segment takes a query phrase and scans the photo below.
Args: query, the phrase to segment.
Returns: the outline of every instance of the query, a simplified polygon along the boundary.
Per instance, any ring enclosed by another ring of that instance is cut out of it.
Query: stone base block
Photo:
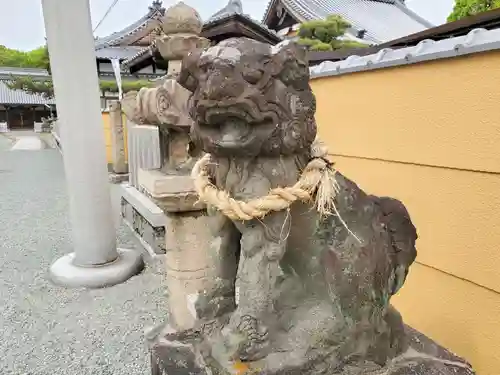
[[[127,173],[110,173],[108,174],[109,178],[109,181],[114,184],[119,184],[125,182],[129,180],[129,174]]]
[[[121,206],[122,217],[124,221],[151,256],[162,254],[166,253],[165,234],[166,217],[164,213],[153,201],[133,187],[125,184],[120,186],[122,191]]]
[[[147,338],[151,355],[151,374],[156,375],[190,375],[194,374],[207,375],[257,375],[313,374],[324,375],[462,375],[474,375],[475,373],[467,362],[443,348],[422,334],[409,327],[407,329],[410,345],[407,351],[391,361],[384,368],[375,364],[370,365],[366,363],[349,365],[341,369],[323,369],[326,371],[315,371],[311,372],[310,368],[289,368],[278,370],[266,370],[265,362],[255,363],[238,362],[222,365],[218,363],[209,354],[198,333],[194,331],[177,332],[168,325],[150,332]],[[323,367],[319,363],[318,368]]]
[[[215,269],[208,245],[212,240],[209,222],[210,218],[206,215],[206,211],[190,211],[178,214],[168,213],[167,218],[165,240],[168,249],[165,259],[165,266],[167,270],[166,285],[169,291],[170,323],[178,329],[189,329],[193,327],[196,321],[196,312],[192,304],[197,298],[198,293],[205,290],[213,290],[215,282]]]
[[[141,188],[147,195],[163,212],[172,213],[195,211],[201,210],[205,208],[204,204],[200,203],[194,188],[193,182],[190,176],[186,175],[169,175],[164,173],[159,170],[149,170],[139,169],[138,174],[138,182]]]
[[[151,198],[159,208],[160,208],[166,213],[173,213],[194,212],[206,209],[205,208],[205,205],[199,201],[198,195],[194,192],[188,192],[180,194],[171,194],[165,195],[160,198]]]
[[[138,273],[142,270],[144,265],[143,260],[140,254],[132,250],[118,249],[118,258],[114,261],[108,264],[91,267],[80,267],[73,264],[75,254],[71,253],[60,258],[51,266],[50,271],[51,278],[53,282],[59,285],[78,288],[101,288],[113,286],[122,283]]]
[[[151,360],[151,375],[180,375],[184,374],[195,375],[208,375],[204,365],[200,365],[199,361],[196,357],[196,350],[192,343],[183,342],[183,340],[169,339],[169,336],[176,334],[175,330],[166,325],[159,335],[165,339],[158,341],[156,336],[149,337],[149,341]]]
[[[153,198],[161,198],[166,195],[177,194],[187,192],[195,192],[193,181],[189,175],[169,175],[164,173],[159,170],[152,170],[138,169],[138,179],[139,185],[149,192]]]

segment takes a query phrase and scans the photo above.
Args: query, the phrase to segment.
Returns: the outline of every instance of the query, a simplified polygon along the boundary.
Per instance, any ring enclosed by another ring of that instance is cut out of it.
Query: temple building
[[[229,0],[228,4],[209,18],[203,24],[200,36],[209,40],[213,44],[232,37],[246,37],[266,43],[275,44],[282,40],[274,31],[244,13],[241,0]],[[136,55],[124,61],[122,67],[131,74],[144,71],[145,69],[151,71],[151,69],[158,71],[158,67],[164,68],[168,68],[168,63],[161,55],[155,42],[156,38],[161,35],[156,34],[152,34],[152,43],[148,46],[138,51]]]
[[[112,64],[112,60],[118,60],[120,63],[133,57],[150,46],[159,34],[159,27],[161,20],[165,13],[165,8],[162,7],[162,2],[155,0],[149,8],[148,12],[134,23],[117,32],[105,37],[96,39],[96,57],[98,72],[101,77],[107,76],[112,77],[114,76]],[[165,70],[156,64],[152,64],[144,68],[136,71],[132,77],[128,71],[122,71],[122,75],[124,79],[129,79],[156,78],[165,74]]]
[[[42,123],[42,118],[55,114],[55,99],[47,98],[37,94],[30,94],[20,90],[11,90],[6,83],[14,76],[29,77],[34,80],[51,80],[50,74],[44,69],[0,67],[0,132],[19,129],[32,130]],[[147,13],[133,24],[108,36],[96,39],[95,44],[97,70],[101,81],[115,82],[113,67],[113,61],[120,63],[134,56],[152,43],[158,30],[159,21],[164,14],[165,10],[160,1],[155,0],[149,8]],[[167,71],[153,64],[131,74],[127,71],[121,71],[122,81],[150,80],[163,76]],[[108,108],[110,101],[118,99],[118,92],[104,90],[101,94],[101,106],[103,110]]]
[[[163,76],[166,72],[166,68],[161,66],[161,64],[151,64],[140,69],[135,70],[132,75],[128,70],[121,69],[120,65],[125,61],[131,58],[148,47],[155,39],[159,33],[160,20],[164,16],[165,12],[161,1],[155,0],[149,7],[148,12],[132,24],[119,31],[115,32],[108,36],[96,39],[95,45],[97,70],[101,80],[106,80],[115,81],[115,76],[113,68],[114,61],[117,67],[120,71],[122,81],[153,80]],[[110,102],[118,99],[118,93],[109,91],[101,94],[101,105],[102,109],[108,108]]]
[[[353,26],[347,31],[346,38],[372,45],[380,44],[428,29],[432,25],[407,7],[402,0],[271,0],[266,10],[262,23],[245,14],[241,0],[229,0],[226,6],[204,21],[199,36],[207,39],[213,44],[232,37],[246,37],[276,45],[282,39],[294,37],[301,23],[305,21],[324,18],[332,14],[339,14]],[[163,57],[159,50],[157,41],[165,35],[161,27],[166,11],[160,0],[154,0],[144,15],[132,24],[117,32],[102,38],[96,38],[95,45],[97,70],[101,81],[115,82],[114,66],[119,69],[122,81],[153,80],[159,79],[165,75],[169,69],[169,61]],[[23,69],[4,67],[0,74],[0,129],[11,128],[31,129],[54,110],[54,100],[8,88],[4,83],[14,75],[30,76],[34,79],[50,79],[48,72],[41,69]],[[101,94],[101,109],[108,108],[110,101],[118,99],[118,92],[104,90]]]
[[[282,37],[291,37],[295,36],[302,22],[319,19],[323,19],[330,15],[339,15],[352,25],[344,37],[370,45],[383,43],[425,30],[432,27],[432,24],[411,10],[405,5],[404,0],[270,0],[263,19],[263,24],[275,31]]]
[[[46,98],[36,94],[30,94],[20,90],[12,90],[7,85],[8,81],[12,79],[12,75],[23,76],[30,76],[34,80],[49,80],[50,76],[47,71],[43,69],[21,68],[12,68],[0,67],[0,132],[5,132],[9,130],[25,130],[41,129],[43,118],[48,118],[56,115],[55,110],[55,100],[50,98]]]
[[[209,18],[204,24],[202,29],[201,36],[211,40],[214,44],[226,39],[233,37],[245,37],[272,44],[277,44],[281,39],[276,33],[268,28],[263,24],[253,19],[244,13],[241,0],[229,0],[228,4]]]

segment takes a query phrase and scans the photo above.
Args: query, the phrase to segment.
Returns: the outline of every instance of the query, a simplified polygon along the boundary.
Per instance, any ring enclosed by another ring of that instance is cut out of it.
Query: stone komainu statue
[[[415,258],[417,233],[403,204],[395,199],[367,195],[355,184],[337,171],[330,190],[335,192],[335,213],[327,215],[321,214],[308,202],[307,192],[282,188],[294,186],[316,158],[331,169],[329,162],[314,155],[314,142],[316,137],[315,100],[309,84],[309,70],[305,51],[290,41],[273,47],[250,39],[228,39],[206,50],[191,53],[184,61],[178,82],[193,93],[190,99],[191,116],[194,121],[191,132],[193,142],[211,156],[202,171],[211,181],[204,186],[212,195],[200,189],[200,196],[212,207],[213,242],[206,248],[218,259],[214,287],[201,293],[195,305],[200,324],[194,331],[166,335],[167,340],[189,342],[197,354],[192,366],[202,374],[205,367],[222,374],[236,373],[236,363],[251,374],[409,374],[414,372],[397,372],[410,349],[412,339],[399,314],[390,304],[390,298],[400,289]],[[288,201],[288,207],[263,213],[257,206],[273,191],[279,202]],[[180,347],[177,342],[167,356],[173,357]],[[250,201],[256,204],[251,207],[237,203]],[[308,191],[313,197],[319,191]]]

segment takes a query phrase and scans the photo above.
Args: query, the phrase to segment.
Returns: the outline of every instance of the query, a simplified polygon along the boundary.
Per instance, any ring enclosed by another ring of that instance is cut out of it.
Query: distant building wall
[[[103,111],[102,114],[103,124],[103,128],[105,136],[106,154],[108,167],[109,169],[113,162],[112,144],[111,127],[109,111]],[[127,158],[128,153],[127,152],[127,122],[125,117],[123,114],[123,120],[125,144],[125,157]]]
[[[320,136],[328,145],[338,169],[356,182],[369,193],[391,196],[402,200],[408,208],[419,234],[417,245],[418,257],[402,290],[393,300],[406,322],[472,362],[480,375],[500,375],[500,71],[500,52],[494,51],[398,67],[313,79],[311,83],[317,98],[317,118]]]

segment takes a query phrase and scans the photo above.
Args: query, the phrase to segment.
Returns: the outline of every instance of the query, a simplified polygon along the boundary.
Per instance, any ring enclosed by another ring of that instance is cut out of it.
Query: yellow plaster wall
[[[408,323],[472,362],[479,375],[500,375],[500,89],[500,52],[490,52],[470,56],[387,69],[316,79],[311,82],[318,101],[317,119],[321,138],[328,144],[339,169],[370,193],[392,196],[402,200],[407,206],[419,232],[417,264],[413,267],[406,285],[394,301]]]
[[[110,117],[109,112],[102,112],[103,125],[105,138],[106,152],[106,159],[108,164],[111,164],[113,160],[112,159],[111,132]]]
[[[111,126],[110,121],[110,117],[109,112],[103,110],[102,114],[103,126],[105,138],[106,152],[106,156],[108,165],[113,164],[112,143]],[[126,118],[123,114],[124,135],[125,149],[125,160],[127,160],[128,153],[127,152],[127,123]]]

